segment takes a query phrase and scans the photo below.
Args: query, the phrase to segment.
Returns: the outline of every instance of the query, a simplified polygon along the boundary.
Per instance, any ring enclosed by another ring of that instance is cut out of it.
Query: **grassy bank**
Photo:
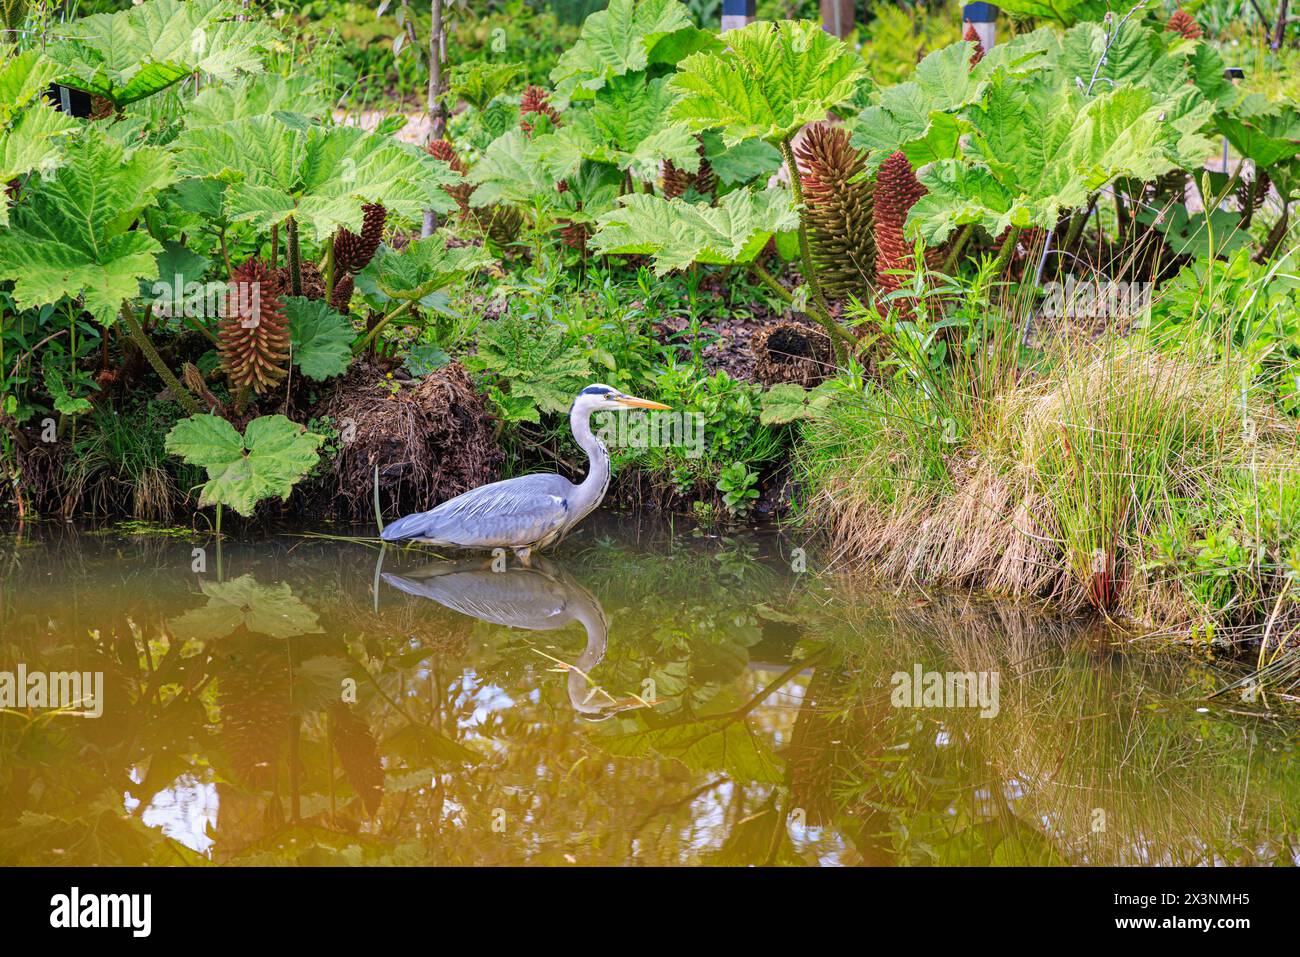
[[[932,367],[892,339],[887,380],[837,381],[838,400],[805,428],[797,466],[808,492],[806,518],[829,528],[840,560],[868,564],[893,581],[978,588],[1021,598],[1046,598],[1068,609],[1092,608],[1173,635],[1232,642],[1264,641],[1263,655],[1294,640],[1300,621],[1300,480],[1296,421],[1279,409],[1275,379],[1266,374],[1268,351],[1251,344],[1223,347],[1220,336],[1183,335],[1175,345],[1149,323],[1137,332],[1085,337],[1049,334],[1041,350],[1020,350],[1010,320],[966,358]]]

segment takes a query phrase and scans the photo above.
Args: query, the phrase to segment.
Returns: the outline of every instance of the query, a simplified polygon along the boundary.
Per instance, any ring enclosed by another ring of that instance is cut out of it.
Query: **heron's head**
[[[625,394],[610,386],[602,384],[593,384],[582,390],[575,400],[573,410],[581,415],[604,409],[633,408],[660,410],[667,410],[671,407],[661,403]]]

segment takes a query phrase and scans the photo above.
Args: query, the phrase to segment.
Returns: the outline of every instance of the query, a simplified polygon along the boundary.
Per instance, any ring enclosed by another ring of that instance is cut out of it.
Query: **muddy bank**
[[[366,359],[356,364],[315,410],[315,418],[328,419],[338,435],[336,450],[323,473],[303,497],[317,506],[328,502],[327,511],[339,517],[357,518],[374,514],[378,481],[378,504],[386,516],[421,510],[501,477],[504,455],[499,440],[499,428],[463,366],[456,361],[421,378],[405,377],[382,360]]]

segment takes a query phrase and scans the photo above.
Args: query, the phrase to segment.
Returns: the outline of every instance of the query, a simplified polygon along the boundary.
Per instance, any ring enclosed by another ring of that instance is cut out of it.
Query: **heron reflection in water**
[[[608,641],[608,626],[604,611],[597,599],[552,562],[538,556],[531,565],[495,571],[485,562],[432,563],[402,575],[382,573],[383,581],[407,594],[430,599],[460,614],[494,624],[533,631],[552,631],[577,621],[586,631],[586,645],[575,663],[558,662],[568,672],[567,687],[572,707],[586,718],[599,721],[621,711],[649,705],[639,698],[618,701],[590,680],[590,673],[604,657]]]

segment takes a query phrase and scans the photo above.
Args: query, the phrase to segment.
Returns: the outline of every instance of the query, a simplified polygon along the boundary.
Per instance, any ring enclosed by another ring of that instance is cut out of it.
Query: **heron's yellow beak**
[[[656,410],[670,410],[670,406],[657,402],[641,398],[629,396],[621,396],[614,400],[616,403],[625,407],[636,408],[642,408]]]

